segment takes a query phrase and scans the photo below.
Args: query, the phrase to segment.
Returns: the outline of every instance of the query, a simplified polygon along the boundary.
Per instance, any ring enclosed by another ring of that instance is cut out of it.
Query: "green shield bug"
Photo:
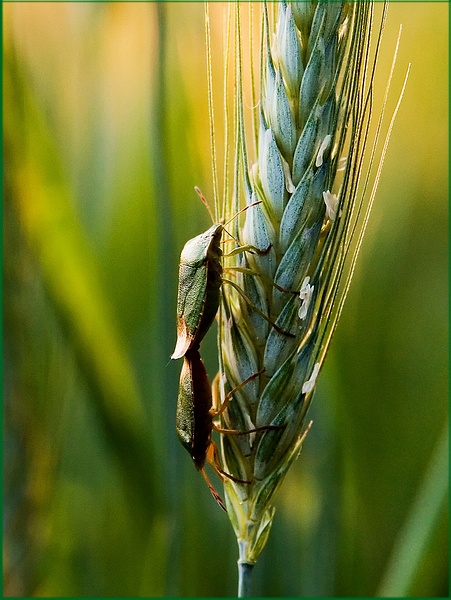
[[[171,358],[176,359],[182,357],[190,349],[198,346],[213,322],[219,306],[220,288],[222,281],[222,252],[220,245],[223,228],[223,224],[215,224],[210,229],[187,242],[182,250],[179,269],[179,282],[177,304],[177,343]]]
[[[213,419],[221,414],[226,408],[233,395],[249,382],[263,373],[264,370],[259,371],[248,378],[233,390],[226,395],[220,408],[215,409],[213,405],[213,394],[209,379],[198,349],[191,349],[186,352],[180,379],[176,416],[176,428],[179,439],[192,458],[195,468],[201,472],[214,498],[222,508],[226,510],[222,500],[210,481],[204,468],[207,461],[221,479],[228,478],[236,482],[249,484],[250,481],[238,478],[224,471],[220,463],[219,454],[215,443],[212,439],[213,430],[226,434],[244,435],[270,429],[279,428],[275,426],[265,426],[245,431],[222,429],[215,424]]]
[[[189,240],[185,245],[181,253],[179,269],[179,280],[177,302],[177,343],[171,358],[176,359],[183,357],[189,349],[198,348],[214,320],[219,307],[220,297],[220,290],[222,283],[227,283],[233,286],[255,310],[279,332],[290,337],[295,337],[290,333],[283,331],[276,325],[249,300],[239,286],[229,280],[223,280],[221,238],[226,225],[244,211],[262,202],[258,201],[245,207],[225,223],[216,223],[205,232]],[[271,245],[266,251],[247,245],[238,247],[227,255],[248,251],[264,254],[270,251]],[[209,207],[201,192],[197,190],[204,204]],[[290,292],[273,283],[273,285],[282,291]],[[239,267],[229,269],[234,270],[249,271]]]

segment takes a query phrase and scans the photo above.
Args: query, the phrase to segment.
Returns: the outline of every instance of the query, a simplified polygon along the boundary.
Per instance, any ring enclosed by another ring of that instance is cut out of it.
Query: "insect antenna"
[[[227,225],[231,222],[238,216],[248,209],[252,207],[262,203],[261,199],[244,207],[237,212],[229,219],[223,224],[223,229],[230,237],[233,240],[240,246],[241,246],[241,242],[225,228],[226,226]],[[225,243],[231,240],[224,240],[220,243]]]
[[[223,224],[224,228],[227,225],[243,212],[252,207],[262,203],[261,199],[244,207],[237,212],[229,219]]]
[[[213,224],[217,223],[216,222],[212,211],[210,206],[208,202],[201,191],[199,187],[195,186],[194,189],[200,198],[202,202],[206,208],[209,214]]]

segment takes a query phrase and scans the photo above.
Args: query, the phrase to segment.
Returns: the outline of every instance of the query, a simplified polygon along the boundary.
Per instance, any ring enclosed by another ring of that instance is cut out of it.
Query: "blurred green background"
[[[4,592],[5,596],[235,596],[237,547],[231,527],[176,438],[174,420],[180,362],[168,361],[175,341],[175,304],[178,255],[185,241],[209,226],[209,217],[192,190],[195,184],[212,197],[202,3],[4,3],[3,109],[4,129],[3,271],[4,299]],[[409,61],[413,69],[393,133],[375,205],[353,284],[312,405],[313,427],[303,451],[278,494],[276,516],[270,540],[255,571],[254,595],[279,596],[448,596],[447,459],[447,387],[448,3],[391,3],[381,66],[386,75],[400,22],[404,29],[392,96],[396,96]],[[203,346],[205,357],[215,352],[214,332]]]

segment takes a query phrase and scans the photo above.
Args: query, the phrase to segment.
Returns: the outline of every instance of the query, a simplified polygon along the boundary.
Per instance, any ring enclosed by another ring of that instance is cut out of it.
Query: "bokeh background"
[[[209,226],[208,215],[192,190],[195,184],[212,197],[203,12],[202,3],[19,3],[3,4],[4,30],[3,63],[4,175],[3,195],[4,589],[5,596],[234,596],[236,588],[236,542],[226,515],[218,508],[175,435],[174,418],[180,364],[169,360],[175,340],[175,305],[178,257],[184,242]],[[314,424],[303,450],[276,498],[277,512],[269,542],[255,570],[254,594],[269,596],[448,596],[447,455],[447,383],[448,3],[391,2],[380,69],[387,74],[399,23],[404,27],[393,91],[395,97],[410,61],[413,69],[393,133],[374,210],[347,303],[320,380],[312,409]],[[203,346],[205,356],[215,355],[214,331]],[[214,376],[215,362],[208,360],[209,373]]]

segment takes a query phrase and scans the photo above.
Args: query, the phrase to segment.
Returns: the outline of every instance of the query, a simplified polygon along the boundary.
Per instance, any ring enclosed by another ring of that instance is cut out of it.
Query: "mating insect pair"
[[[250,381],[263,373],[264,369],[252,375],[226,396],[221,406],[213,408],[213,395],[207,373],[199,353],[200,344],[215,319],[220,304],[220,291],[222,283],[229,283],[242,293],[239,287],[231,281],[223,279],[221,240],[225,225],[217,223],[205,232],[188,241],[182,250],[179,271],[179,281],[177,305],[177,343],[171,359],[185,358],[181,374],[177,407],[176,428],[180,441],[190,454],[196,468],[201,471],[211,492],[221,507],[225,509],[224,503],[206,475],[204,468],[206,460],[221,478],[227,477],[242,484],[251,482],[237,478],[222,469],[217,448],[211,437],[213,429],[223,433],[241,435],[274,428],[272,425],[246,431],[226,430],[215,425],[213,419],[223,413],[234,394]],[[249,251],[265,254],[268,250],[262,250],[249,246],[239,246],[235,251],[242,252]],[[264,318],[279,330],[277,326],[269,320],[268,316],[253,307]],[[245,210],[254,205],[249,205]]]

